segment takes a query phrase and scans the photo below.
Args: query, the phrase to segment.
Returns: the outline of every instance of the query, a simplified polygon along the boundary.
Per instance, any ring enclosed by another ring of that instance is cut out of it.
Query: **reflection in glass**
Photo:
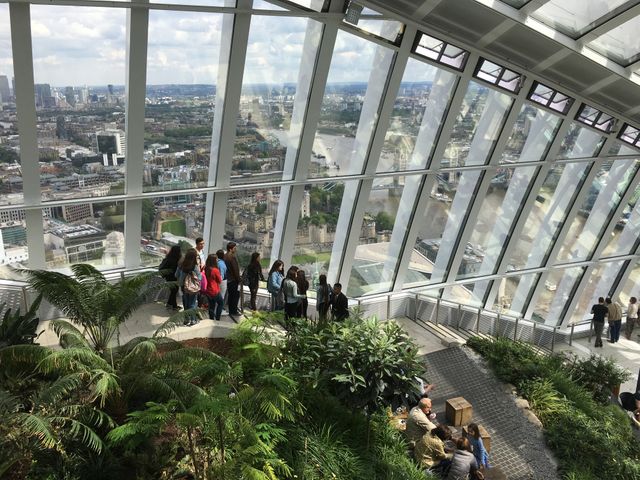
[[[442,282],[445,278],[460,229],[463,224],[482,175],[480,171],[465,171],[463,172],[445,172],[438,174],[424,212],[417,212],[414,221],[419,222],[420,227],[414,249],[420,256],[420,262],[409,267],[430,283]],[[480,261],[472,245],[466,245],[470,250],[463,260],[461,267],[464,271],[473,269],[475,264]],[[405,287],[411,286],[406,280]]]
[[[149,14],[149,38],[145,116],[145,142],[143,183],[145,191],[176,190],[204,186],[208,184],[212,126],[214,111],[222,15],[212,13],[151,10]]]
[[[612,288],[613,288],[618,274],[625,263],[624,261],[618,261],[614,262],[609,262],[598,265],[593,269],[587,284],[578,301],[571,315],[570,322],[580,322],[592,318],[591,311],[591,307],[598,302],[599,297],[608,297]]]
[[[574,122],[563,140],[557,159],[567,159],[595,157],[599,152],[605,140],[605,136],[583,127]]]
[[[537,193],[535,202],[510,260],[510,269],[517,270],[540,267],[545,259],[572,203],[575,194],[583,182],[589,165],[582,163],[556,164],[548,173],[543,184]]]
[[[638,57],[640,50],[640,36],[637,34],[640,29],[640,18],[636,16],[619,26],[609,31],[586,45],[605,56],[625,66],[635,61]]]
[[[470,82],[459,113],[452,130],[450,139],[445,151],[441,164],[442,167],[454,167],[486,164],[503,126],[504,120],[512,104],[512,97],[474,82]]]
[[[44,210],[43,219],[45,255],[46,263],[48,268],[58,268],[77,263],[89,263],[100,269],[110,269],[124,266],[124,221],[125,213],[124,202],[106,202],[104,203],[83,203],[59,206]]]
[[[526,275],[508,276],[495,281],[499,283],[497,292],[492,304],[489,304],[488,308],[494,311],[518,317],[524,314],[522,310],[526,302],[517,302],[517,306],[513,304],[514,295],[519,291],[518,287],[521,282],[530,286],[535,284],[540,274],[524,274]],[[533,292],[521,289],[524,295],[529,295]]]
[[[403,194],[404,183],[398,183],[398,177],[374,180],[365,211],[359,239],[359,245],[356,250],[348,288],[349,294],[358,296],[367,293],[377,293],[390,290],[397,261],[397,249],[391,249],[390,244],[396,239],[404,240],[405,229],[401,223],[395,224],[397,214]]]
[[[638,166],[637,162],[633,160],[620,160],[612,162],[608,162],[603,165],[594,179],[587,195],[577,215],[573,220],[569,234],[558,256],[558,261],[582,261],[588,258],[597,244],[605,228],[612,213],[617,206],[625,192]]]
[[[602,255],[605,257],[630,254],[634,251],[640,237],[640,201],[640,188],[637,188],[634,194],[625,207],[622,214],[618,220],[605,248]]]
[[[560,118],[547,111],[533,107],[534,106],[525,103],[522,107],[507,143],[504,152],[500,163],[528,162],[542,161],[555,137],[558,128],[560,124]]]
[[[0,205],[22,204],[23,200],[23,185],[21,168],[20,149],[15,101],[15,81],[12,82],[13,76],[12,48],[10,27],[9,8],[8,4],[0,4],[0,127],[0,164]],[[0,257],[0,265],[7,261],[6,250],[4,255]]]
[[[161,259],[173,245],[181,245],[183,251],[194,246],[196,237],[204,237],[204,217],[206,194],[186,194],[180,195],[158,197],[152,199],[146,198],[142,200],[141,245],[141,261],[143,265],[157,265]],[[210,245],[209,250],[213,252],[222,247],[222,245]],[[230,205],[234,202],[230,200]],[[229,212],[233,211],[230,207]]]
[[[312,20],[290,17],[285,18],[252,16],[243,80],[243,84],[232,164],[232,183],[249,183],[281,180],[285,169],[287,179],[291,178],[305,114],[311,80],[308,70],[313,67],[323,26]],[[273,55],[272,52],[286,52],[286,55]],[[263,36],[265,31],[273,33],[267,37]]]
[[[9,267],[26,268],[28,259],[27,236],[25,217],[25,211],[22,209],[0,210],[0,278],[15,279],[17,273]],[[50,213],[50,209],[45,209],[45,211]]]
[[[126,12],[125,8],[114,8],[31,5],[31,14],[36,108],[39,119],[37,131],[42,195],[44,201],[86,197],[98,197],[123,193],[125,152],[125,38]]]
[[[539,295],[531,319],[551,326],[556,326],[561,322],[563,313],[571,298],[577,285],[584,272],[584,267],[575,267],[572,268],[552,270],[549,274]],[[517,305],[516,309],[521,308],[522,302],[518,299],[514,299],[514,304]],[[521,292],[522,281],[518,288],[518,292]]]
[[[447,109],[452,88],[457,78],[450,73],[414,59],[409,59],[386,134],[377,170],[379,172],[400,171],[426,168],[440,128],[443,116]]]
[[[636,298],[640,298],[638,294],[640,290],[640,262],[635,262],[635,266],[633,266],[628,278],[620,291],[618,299],[621,304],[625,305],[628,303],[631,296],[635,296]],[[625,267],[627,266],[625,263]]]
[[[455,285],[444,288],[442,299],[468,306],[481,307],[484,305],[484,296],[490,285],[490,281],[487,280],[479,282],[461,285]]]
[[[481,207],[477,222],[470,238],[469,243],[458,272],[458,279],[468,278],[472,276],[490,275],[494,273],[503,250],[507,243],[511,229],[516,220],[529,189],[529,185],[536,171],[536,167],[524,167],[522,168],[500,168],[493,177]]]
[[[607,14],[621,13],[627,5],[635,3],[627,0],[551,0],[531,14],[533,17],[570,36],[576,38],[590,29],[603,22],[602,17],[611,16]]]
[[[378,115],[379,105],[385,89],[386,77],[394,55],[392,50],[379,46],[343,31],[339,31],[337,37],[323,100],[318,127],[314,142],[309,177],[317,177],[361,174]],[[354,58],[358,58],[359,64],[366,65],[365,69],[354,73],[350,72]]]

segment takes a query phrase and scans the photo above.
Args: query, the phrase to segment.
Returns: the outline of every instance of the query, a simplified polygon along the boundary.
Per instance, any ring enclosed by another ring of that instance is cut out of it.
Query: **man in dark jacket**
[[[229,315],[238,315],[239,288],[241,280],[240,269],[236,255],[237,245],[234,241],[227,244],[227,251],[224,260],[227,267],[227,281],[228,303],[228,309]]]
[[[335,283],[333,289],[333,297],[331,301],[331,307],[334,321],[341,321],[349,317],[348,304],[348,300],[345,294],[341,292],[341,283]]]
[[[593,315],[593,321],[595,333],[595,342],[594,347],[603,347],[602,338],[602,333],[604,328],[605,318],[608,313],[608,309],[605,304],[605,300],[602,296],[598,298],[599,303],[592,306],[591,312]]]

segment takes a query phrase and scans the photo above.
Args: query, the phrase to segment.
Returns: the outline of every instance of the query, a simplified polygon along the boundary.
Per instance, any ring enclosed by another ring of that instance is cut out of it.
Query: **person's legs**
[[[621,318],[620,320],[616,320],[614,323],[614,331],[615,335],[614,342],[618,342],[619,340],[622,322]]]
[[[175,286],[170,287],[169,296],[167,303],[167,306],[176,309],[178,308],[177,301],[178,285],[173,285]]]
[[[213,302],[216,306],[215,316],[215,320],[220,320],[221,315],[223,308],[224,300],[221,294],[219,293],[213,300]]]
[[[250,288],[250,306],[251,310],[257,310],[256,303],[257,295],[258,291],[258,287],[257,286],[254,288]]]
[[[627,339],[630,340],[637,320],[636,318],[627,318],[626,324],[625,327],[625,334]]]
[[[604,322],[594,322],[595,340],[594,346],[597,347],[602,347],[603,343],[602,342],[602,335],[604,327]]]
[[[230,280],[229,279],[227,284],[228,290],[228,308],[229,314],[234,315],[238,315],[238,305],[239,295],[238,286],[238,282]]]
[[[222,281],[220,285],[220,291],[223,301],[223,307],[226,300],[227,288],[227,281],[226,279]]]

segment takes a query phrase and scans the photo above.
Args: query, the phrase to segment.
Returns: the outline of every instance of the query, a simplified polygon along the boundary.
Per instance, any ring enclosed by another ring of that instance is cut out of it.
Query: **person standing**
[[[198,256],[197,259],[197,264],[201,271],[203,272],[207,256],[204,250],[204,245],[205,245],[203,237],[198,237],[195,241],[195,248]]]
[[[284,279],[284,263],[280,260],[276,260],[272,265],[267,278],[267,289],[271,295],[271,310],[274,311],[282,310],[284,307],[284,299],[282,289],[282,283]]]
[[[599,303],[592,306],[591,312],[593,316],[593,320],[595,335],[595,340],[594,347],[603,347],[602,339],[602,335],[605,321],[605,317],[608,313],[608,309],[605,304],[605,300],[603,297],[599,297],[598,301]]]
[[[181,249],[179,245],[173,245],[159,266],[160,275],[168,282],[176,282],[177,280],[175,273],[182,257]],[[170,289],[169,297],[166,304],[166,308],[175,310],[179,310],[177,303],[177,295],[179,287],[176,283]]]
[[[331,303],[332,314],[335,321],[342,321],[349,317],[348,300],[346,296],[342,291],[342,287],[340,283],[335,283],[333,287],[333,297]]]
[[[622,308],[617,302],[613,302],[611,298],[607,297],[605,301],[608,311],[608,317],[609,327],[610,336],[609,343],[614,343],[618,342],[620,334],[622,319]]]
[[[226,298],[227,288],[227,267],[224,258],[225,255],[223,250],[221,249],[216,251],[218,269],[221,275],[222,279],[220,286],[220,291],[223,301],[223,305]]]
[[[216,254],[210,254],[207,258],[203,274],[203,289],[208,298],[208,310],[210,319],[220,320],[222,310],[224,301],[220,291],[220,286],[222,282],[222,277],[218,268],[218,259]]]
[[[298,315],[296,316],[307,319],[308,301],[307,296],[307,292],[309,288],[309,283],[306,277],[304,270],[298,270],[296,277],[296,282],[298,286],[298,292],[304,296],[299,305]]]
[[[260,281],[265,281],[263,276],[262,269],[260,262],[260,252],[253,252],[251,258],[250,262],[246,270],[246,276],[250,292],[250,307],[253,311],[257,310],[256,301]]]
[[[239,288],[241,280],[240,267],[237,258],[237,245],[234,241],[227,244],[227,251],[224,260],[227,267],[227,281],[228,307],[229,315],[238,315]]]
[[[316,290],[316,300],[317,302],[316,307],[320,323],[324,325],[327,321],[327,315],[331,305],[332,290],[330,285],[327,283],[327,279],[325,274],[321,274],[319,277],[319,284]]]
[[[291,318],[295,318],[298,314],[299,303],[305,296],[301,295],[298,290],[296,279],[297,270],[292,267],[287,271],[287,276],[283,282],[282,290],[283,290],[285,301],[285,323]]]
[[[629,303],[627,311],[627,318],[626,322],[625,335],[628,340],[630,341],[633,330],[638,318],[638,306],[636,297],[631,297]]]
[[[197,253],[195,249],[191,248],[186,253],[181,265],[177,269],[175,274],[178,282],[182,289],[182,298],[184,310],[194,310],[197,306],[197,300],[201,287],[202,275],[197,263]],[[186,323],[188,327],[198,322],[197,316],[188,319]]]

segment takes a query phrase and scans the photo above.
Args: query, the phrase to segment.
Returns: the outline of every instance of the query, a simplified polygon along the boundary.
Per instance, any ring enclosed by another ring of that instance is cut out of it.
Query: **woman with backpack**
[[[184,310],[195,310],[197,306],[197,300],[201,287],[202,276],[197,261],[198,254],[195,248],[190,248],[186,253],[181,265],[177,268],[175,276],[182,290],[182,298]],[[186,323],[187,327],[193,325],[199,321],[195,318],[190,318]]]
[[[282,292],[282,283],[284,279],[284,263],[280,260],[276,260],[273,264],[268,274],[267,281],[267,289],[271,295],[271,310],[273,311],[282,310],[284,306],[284,300]]]

